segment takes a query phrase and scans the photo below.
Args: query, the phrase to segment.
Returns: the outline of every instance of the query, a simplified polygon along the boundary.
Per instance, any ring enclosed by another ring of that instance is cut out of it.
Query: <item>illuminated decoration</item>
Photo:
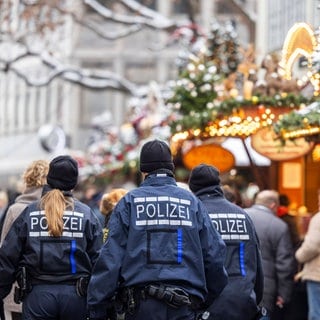
[[[320,162],[320,144],[317,144],[314,148],[312,153],[312,157],[313,161],[318,162]]]
[[[292,68],[294,61],[300,56],[307,57],[309,70],[316,60],[314,54],[318,45],[316,35],[310,26],[305,23],[297,23],[290,31],[284,45],[282,59],[279,66],[279,59],[274,55],[268,55],[273,59],[266,59],[265,64],[261,68],[266,69],[264,85],[260,85],[258,68],[253,64],[254,53],[249,50],[247,63],[238,65],[237,71],[226,75],[221,74],[213,62],[206,60],[203,52],[197,56],[192,55],[187,66],[179,73],[179,78],[172,86],[170,95],[166,101],[167,105],[172,111],[168,124],[171,130],[171,144],[174,155],[178,155],[188,141],[199,141],[204,144],[214,138],[220,138],[235,137],[243,139],[249,136],[255,135],[257,131],[267,127],[275,130],[275,139],[284,148],[285,141],[303,138],[308,134],[313,139],[320,126],[318,111],[303,116],[302,121],[303,126],[296,127],[296,120],[287,127],[287,118],[282,116],[288,113],[303,110],[305,106],[319,100],[317,96],[317,87],[310,76],[309,78],[315,89],[312,97],[305,97],[302,91],[306,80],[291,79]],[[314,73],[314,78],[320,80],[320,73]],[[301,129],[305,130],[293,133],[293,131]]]
[[[295,139],[294,141],[288,140],[285,145],[282,142],[277,136],[275,132],[270,127],[261,129],[254,134],[251,138],[251,144],[253,149],[262,155],[274,161],[284,161],[297,158],[302,156],[306,154],[312,150],[314,143],[312,142],[308,142],[303,138]]]
[[[231,95],[231,89],[228,94],[220,93],[225,90],[223,78],[217,72],[216,66],[210,61],[205,61],[204,56],[200,55],[199,57],[192,56],[186,68],[180,74],[180,78],[173,84],[170,97],[166,101],[168,108],[172,110],[169,123],[174,144],[179,144],[179,141],[197,139],[206,139],[214,137],[247,137],[256,132],[261,127],[271,126],[278,118],[275,114],[291,111],[302,107],[314,100],[292,92],[280,92],[273,95],[248,95],[247,99],[237,93],[236,96]]]
[[[285,40],[282,52],[282,59],[279,65],[283,70],[284,74],[287,79],[291,79],[292,68],[293,64],[299,56],[303,56],[307,58],[308,64],[308,69],[309,69],[307,74],[314,88],[314,95],[319,97],[320,93],[320,29],[315,33],[309,24],[305,23],[296,23],[289,31]]]
[[[308,73],[311,82],[314,87],[314,95],[319,97],[320,93],[320,27],[316,33],[317,37],[317,43],[318,43],[312,56],[312,62],[311,69]]]
[[[310,65],[312,55],[316,48],[317,44],[317,40],[315,36],[314,32],[310,25],[306,23],[295,23],[289,31],[285,40],[284,45],[282,51],[282,58],[279,64],[283,69],[285,73],[285,77],[291,80],[292,66],[298,57],[302,56],[306,57]]]
[[[235,163],[235,159],[232,153],[228,150],[218,145],[214,144],[203,144],[205,145],[196,146],[192,148],[183,155],[183,162],[186,167],[191,170],[196,166],[202,163],[207,163],[205,164],[213,165],[218,168],[221,172],[225,172],[229,170],[233,167]]]
[[[282,115],[280,115],[278,121],[273,124],[273,128],[278,138],[282,139],[284,144],[287,140],[291,140],[303,137],[309,140],[316,140],[320,135],[320,102],[317,101],[304,108],[298,111],[296,110],[292,112]]]
[[[304,129],[300,129],[289,132],[286,132],[282,133],[283,138],[286,139],[295,139],[301,137],[311,136],[316,134],[320,134],[320,127],[311,127]]]
[[[272,126],[273,122],[284,112],[290,110],[290,108],[281,108],[266,107],[262,105],[244,108],[234,109],[233,114],[228,117],[218,118],[214,121],[208,123],[202,130],[198,128],[194,129],[191,129],[179,132],[173,135],[171,139],[174,145],[179,145],[179,141],[198,139],[202,140],[217,137],[238,137],[245,138],[255,133],[260,128]]]

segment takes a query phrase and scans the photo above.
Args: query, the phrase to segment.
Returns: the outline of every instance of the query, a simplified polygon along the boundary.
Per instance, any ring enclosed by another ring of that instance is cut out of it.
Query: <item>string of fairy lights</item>
[[[285,72],[286,79],[290,79],[293,64],[299,55],[305,56],[308,61],[308,76],[315,92],[311,98],[307,98],[300,94],[277,93],[274,97],[258,96],[252,96],[249,100],[240,95],[235,95],[219,100],[221,93],[218,83],[220,79],[211,61],[207,61],[201,56],[190,61],[177,83],[173,91],[173,95],[167,102],[172,104],[175,115],[171,123],[172,139],[173,144],[180,144],[185,140],[198,139],[202,140],[215,137],[239,137],[244,138],[253,134],[263,127],[273,127],[277,137],[283,140],[305,137],[316,137],[320,135],[320,103],[316,103],[311,112],[307,107],[315,101],[319,101],[320,89],[320,31],[314,32],[310,26],[304,23],[297,23],[288,33],[283,50],[283,59],[279,64]]]

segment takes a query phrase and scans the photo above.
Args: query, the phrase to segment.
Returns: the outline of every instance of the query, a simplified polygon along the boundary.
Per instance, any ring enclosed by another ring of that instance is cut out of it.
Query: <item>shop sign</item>
[[[308,153],[313,149],[314,143],[306,141],[304,138],[299,138],[292,140],[285,140],[285,143],[276,137],[276,135],[272,128],[264,128],[257,131],[251,138],[251,144],[253,149],[262,155],[274,161],[284,161],[294,159],[302,156]]]
[[[202,145],[191,148],[190,150],[183,155],[183,162],[186,167],[191,170],[196,166],[203,163],[217,167],[221,172],[225,172],[231,169],[235,164],[235,159],[233,154],[228,150],[224,148],[219,145],[213,144],[205,144],[207,145]]]

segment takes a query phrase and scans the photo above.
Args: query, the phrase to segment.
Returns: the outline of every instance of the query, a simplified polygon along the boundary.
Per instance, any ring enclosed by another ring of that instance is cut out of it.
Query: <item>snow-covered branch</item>
[[[150,9],[133,0],[119,0],[119,2],[136,14],[134,15],[129,15],[118,14],[110,10],[106,7],[102,5],[96,0],[84,0],[84,3],[89,6],[103,17],[112,21],[125,24],[135,24],[148,26],[156,29],[160,29],[165,30],[175,28],[177,27],[176,23],[172,20],[167,18],[156,11]]]
[[[176,22],[134,0],[118,0],[117,7],[122,6],[121,12],[109,8],[96,0],[74,0],[70,1],[52,0],[21,0],[19,10],[11,4],[4,6],[2,1],[0,0],[0,12],[5,12],[6,20],[4,24],[6,28],[0,28],[0,71],[14,73],[24,80],[29,86],[39,87],[47,85],[58,77],[71,82],[76,83],[88,88],[97,89],[103,89],[110,88],[136,96],[145,95],[145,88],[137,85],[115,73],[105,70],[91,70],[67,64],[63,56],[68,56],[63,48],[63,40],[68,36],[65,26],[70,26],[67,21],[72,21],[92,31],[102,39],[114,40],[125,37],[133,33],[138,32],[145,28],[160,30],[176,35],[175,30],[181,30]],[[36,70],[30,70],[30,65],[26,61],[31,57],[35,62]],[[115,28],[105,28],[106,23],[117,23],[120,27]],[[89,8],[91,13],[87,14]],[[175,35],[173,41],[177,40]]]
[[[13,72],[21,78],[29,85],[35,87],[47,86],[52,81],[56,78],[59,77],[67,81],[73,82],[88,88],[95,89],[104,89],[108,88],[117,90],[136,96],[140,96],[144,91],[142,87],[139,87],[115,73],[109,71],[95,70],[90,70],[64,64],[47,52],[38,53],[30,51],[27,47],[23,47],[20,44],[19,51],[17,51],[13,60],[9,61],[0,56],[0,71],[6,72],[11,71]],[[31,57],[36,58],[38,67],[41,63],[43,67],[49,68],[49,72],[41,72],[41,75],[32,73],[27,71],[21,61]]]

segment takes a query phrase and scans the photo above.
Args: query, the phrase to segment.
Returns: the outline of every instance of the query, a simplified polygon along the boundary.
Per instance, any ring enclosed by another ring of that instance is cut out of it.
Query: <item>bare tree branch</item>
[[[93,32],[101,38],[108,40],[114,40],[126,37],[134,33],[138,32],[142,30],[142,25],[134,25],[130,26],[123,30],[115,31],[111,33],[106,32],[106,30],[100,30],[99,25],[96,23],[88,21],[85,22],[78,19],[76,19],[76,22],[85,27]]]
[[[9,61],[0,57],[0,70],[5,72],[12,71],[26,82],[29,86],[38,87],[47,86],[51,81],[58,77],[71,82],[76,83],[88,88],[95,89],[102,89],[109,88],[114,89],[136,96],[140,96],[144,91],[142,87],[139,87],[115,73],[108,71],[97,71],[80,68],[73,66],[68,66],[62,63],[47,52],[39,53],[30,51],[26,46],[24,49],[20,48],[20,54],[15,56],[15,58]],[[35,76],[30,73],[25,71],[21,66],[21,64],[15,65],[19,62],[28,57],[37,57],[41,63],[51,69],[46,75],[42,76],[37,75]]]
[[[139,86],[124,78],[112,72],[91,70],[69,65],[57,59],[56,55],[47,47],[46,38],[54,29],[55,25],[63,25],[67,16],[80,25],[91,30],[101,38],[115,40],[141,30],[146,27],[167,32],[180,29],[175,21],[167,18],[156,11],[150,9],[133,0],[121,0],[117,1],[129,12],[125,14],[118,14],[95,0],[79,0],[75,10],[66,2],[59,0],[21,0],[20,5],[25,7],[20,10],[18,23],[14,29],[1,30],[0,47],[0,71],[7,72],[12,71],[26,82],[30,86],[38,87],[45,86],[58,77],[85,87],[95,89],[103,89],[110,88],[136,96],[145,95],[145,86]],[[35,58],[39,67],[38,74],[27,71],[25,61],[30,57]],[[91,19],[89,15],[82,15],[79,9],[79,3],[92,9],[97,15],[100,21]],[[107,28],[102,29],[101,20],[118,23],[124,26],[121,30],[116,28],[110,33]],[[44,40],[42,46],[38,32],[43,35]],[[11,17],[10,8],[7,15],[7,20]],[[0,0],[0,11],[4,2]],[[5,7],[6,13],[10,5]],[[39,70],[41,65],[44,70]],[[9,49],[5,48],[7,44]]]

